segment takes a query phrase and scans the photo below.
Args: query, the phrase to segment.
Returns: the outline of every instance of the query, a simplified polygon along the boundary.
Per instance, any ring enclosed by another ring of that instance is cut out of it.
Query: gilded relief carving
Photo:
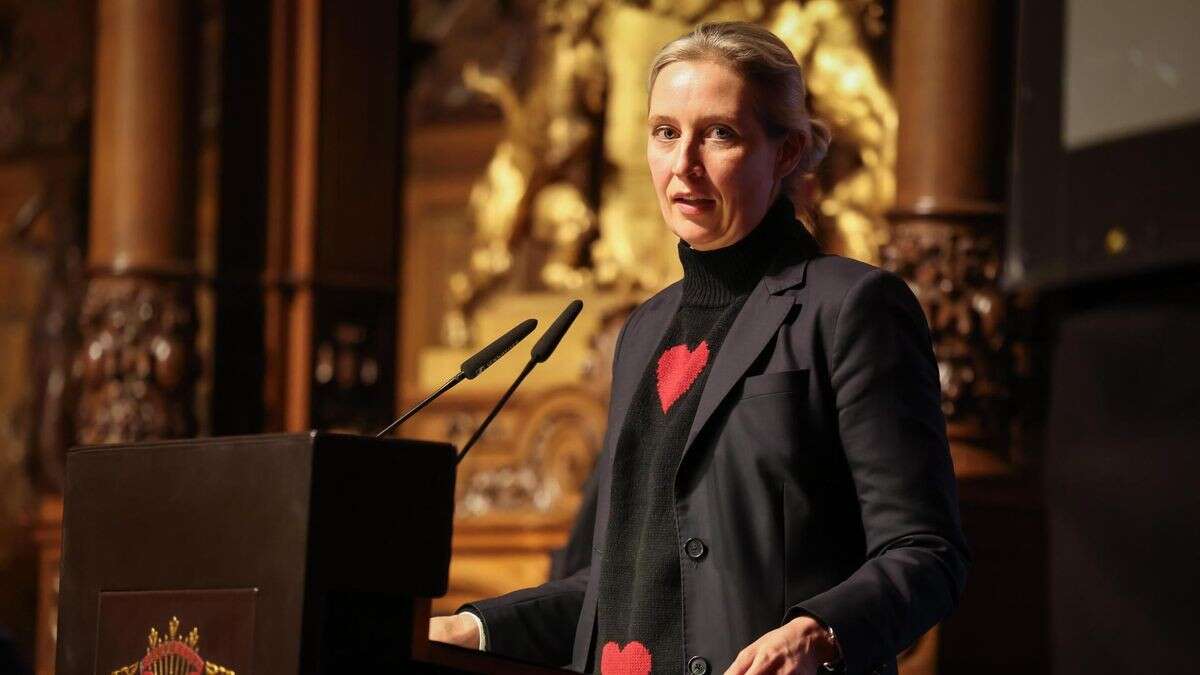
[[[522,95],[509,80],[484,73],[476,64],[468,64],[462,76],[467,86],[495,101],[505,116],[506,135],[497,146],[483,177],[473,186],[468,212],[476,230],[468,267],[450,277],[452,308],[445,319],[444,336],[450,346],[465,346],[469,339],[467,316],[486,292],[512,274],[518,249],[526,239],[541,243],[549,252],[541,266],[538,283],[555,290],[576,290],[591,283],[591,272],[582,264],[585,244],[595,228],[594,195],[599,168],[595,161],[595,146],[600,136],[606,81],[595,25],[602,5],[599,0],[556,1],[543,4],[537,13],[538,37],[533,44],[535,71],[530,89]]]
[[[779,6],[767,25],[790,45],[804,67],[814,115],[830,123],[835,143],[852,153],[856,168],[834,179],[828,193],[819,199],[819,210],[833,225],[829,244],[841,254],[878,264],[880,246],[888,240],[885,212],[894,204],[896,184],[895,173],[898,121],[895,103],[868,51],[864,33],[882,31],[878,23],[881,10],[876,3],[854,3],[831,0],[812,0],[806,3],[787,2]]]

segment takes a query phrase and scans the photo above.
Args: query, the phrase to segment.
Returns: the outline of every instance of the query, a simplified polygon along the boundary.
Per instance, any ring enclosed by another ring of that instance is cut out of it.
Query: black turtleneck
[[[791,203],[782,198],[770,209],[759,226],[741,240],[726,248],[701,252],[680,241],[679,254],[684,270],[680,305],[634,395],[615,450],[608,531],[601,565],[598,605],[598,640],[594,658],[599,672],[605,672],[605,658],[614,659],[607,670],[615,673],[614,663],[648,655],[654,673],[684,674],[686,658],[682,632],[681,553],[683,545],[675,528],[674,478],[705,382],[723,340],[746,299],[765,272],[775,252],[787,242],[787,229],[796,227]]]

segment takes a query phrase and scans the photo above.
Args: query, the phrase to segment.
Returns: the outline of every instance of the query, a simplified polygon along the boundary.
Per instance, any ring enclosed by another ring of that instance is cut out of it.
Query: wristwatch
[[[825,662],[821,664],[821,670],[824,672],[838,673],[843,672],[844,662],[840,644],[832,627],[824,625],[827,637],[829,641],[834,647],[838,655],[833,660]]]

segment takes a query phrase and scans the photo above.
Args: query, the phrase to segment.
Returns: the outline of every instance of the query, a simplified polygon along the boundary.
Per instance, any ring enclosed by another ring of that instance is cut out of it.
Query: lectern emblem
[[[149,631],[147,652],[140,661],[112,671],[112,675],[235,675],[234,671],[225,668],[211,662],[205,662],[198,653],[197,646],[200,637],[198,629],[194,626],[184,637],[179,634],[180,622],[177,617],[172,617],[168,623],[167,634],[163,637],[154,626]]]

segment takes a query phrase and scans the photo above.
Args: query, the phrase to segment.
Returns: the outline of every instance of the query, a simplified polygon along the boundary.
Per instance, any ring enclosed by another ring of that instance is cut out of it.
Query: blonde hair
[[[794,171],[782,179],[781,190],[795,201],[801,197],[803,178],[817,167],[827,153],[830,141],[830,132],[826,124],[809,116],[806,103],[806,90],[801,67],[786,44],[772,32],[756,24],[744,22],[712,22],[699,25],[693,31],[670,42],[659,51],[650,67],[647,92],[652,92],[657,77],[666,66],[679,62],[711,61],[730,66],[752,85],[759,116],[768,135],[775,138],[793,133],[802,134],[804,145],[800,159]]]

